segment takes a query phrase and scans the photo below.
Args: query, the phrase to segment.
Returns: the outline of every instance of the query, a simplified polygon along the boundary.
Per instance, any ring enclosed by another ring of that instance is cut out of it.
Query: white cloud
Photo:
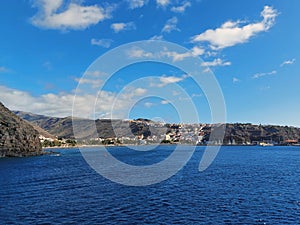
[[[103,77],[107,77],[108,76],[106,72],[103,72],[99,70],[95,70],[93,71],[89,70],[88,72],[87,70],[81,78],[77,78],[73,79],[79,84],[82,85],[81,88],[86,89],[97,89],[103,85]]]
[[[240,82],[240,79],[239,79],[235,77],[233,77],[232,81],[233,83],[237,83]]]
[[[160,7],[165,7],[170,4],[170,0],[156,0],[157,5]]]
[[[0,92],[1,100],[5,106],[12,110],[18,110],[48,115],[53,116],[70,116],[72,111],[72,104],[74,95],[66,94],[58,94],[60,95],[48,94],[42,95],[38,97],[34,97],[27,92],[17,90],[5,87],[6,86],[0,86]]]
[[[192,51],[192,56],[199,56],[204,54],[205,52],[205,50],[203,48],[195,46],[195,47],[192,48],[191,53]]]
[[[103,80],[101,79],[97,79],[81,78],[75,78],[75,81],[79,83],[80,84],[86,84],[91,85],[92,88],[98,88],[103,84]]]
[[[169,84],[176,83],[181,81],[185,79],[186,77],[186,75],[184,75],[181,77],[171,76],[167,76],[163,75],[163,76],[159,78],[160,83],[158,84],[152,84],[152,86],[161,87],[163,87]]]
[[[163,36],[161,35],[156,35],[152,36],[149,40],[163,40]]]
[[[133,48],[131,49],[127,52],[127,53],[130,58],[149,58],[153,57],[153,54],[149,52],[144,51],[143,49],[137,48]]]
[[[283,62],[280,66],[281,67],[285,66],[286,65],[291,65],[295,63],[296,59],[295,58],[291,60],[287,60]]]
[[[211,72],[210,68],[208,67],[203,70],[202,71],[203,73],[207,73]]]
[[[261,77],[269,75],[274,75],[278,73],[276,72],[278,71],[274,70],[273,71],[265,73],[258,73],[253,75],[252,78],[256,79]]]
[[[169,104],[169,101],[165,100],[162,100],[161,103],[162,104],[164,105]]]
[[[184,13],[186,9],[186,8],[191,7],[191,3],[189,2],[185,2],[181,5],[176,7],[174,5],[171,9],[171,11],[175,12],[176,13]]]
[[[205,62],[201,63],[201,66],[205,67],[209,67],[224,66],[230,66],[231,64],[232,63],[228,61],[224,62],[222,59],[218,58],[210,62]]]
[[[167,51],[159,53],[163,56],[171,57],[172,58],[174,62],[179,61],[181,61],[185,59],[186,58],[193,57],[197,57],[204,54],[205,52],[205,50],[203,48],[196,46],[189,51],[184,53],[173,52]]]
[[[174,51],[170,51],[166,48],[162,51],[154,53],[150,52],[147,52],[140,48],[133,48],[128,51],[127,54],[130,58],[152,58],[154,57],[158,59],[163,57],[167,57],[172,59],[174,62],[177,61],[181,61],[189,57],[197,57],[205,53],[205,51],[203,48],[196,46],[189,51],[183,53],[179,53]]]
[[[105,48],[109,48],[110,47],[112,42],[114,41],[110,39],[93,39],[95,38],[91,39],[91,44],[94,45],[100,46]]]
[[[49,29],[54,29],[67,30],[71,29],[76,30],[82,30],[92,25],[94,25],[110,17],[111,12],[113,8],[110,6],[106,8],[101,7],[96,5],[88,6],[83,6],[79,4],[71,2],[67,5],[65,5],[63,0],[36,0],[34,6],[38,7],[39,11],[36,15],[31,18],[32,24],[38,27]]]
[[[98,77],[98,78],[102,76],[106,76],[104,77],[108,76],[106,72],[98,71],[100,70],[93,70],[95,71],[88,70],[90,71],[86,71],[84,75],[86,76],[84,77],[90,77],[92,79],[96,77]]]
[[[133,92],[135,96],[139,96],[143,95],[148,91],[146,89],[142,88],[136,88]]]
[[[4,86],[0,86],[0,101],[7,107],[12,110],[17,110],[50,116],[61,117],[71,116],[73,107],[74,95],[73,93],[60,93],[56,94],[50,93],[37,96],[33,96],[27,92],[9,88]],[[94,118],[94,112],[98,115],[104,115],[111,116],[113,111],[114,118],[126,118],[127,114],[126,110],[136,102],[135,98],[144,94],[146,90],[138,87],[135,91],[127,90],[119,95],[113,92],[101,91],[101,97],[98,99],[105,99],[105,101],[97,102],[95,103],[95,94],[81,93],[76,93],[76,106],[77,104],[75,115],[79,115],[83,118]]]
[[[177,17],[172,17],[171,19],[167,20],[167,21],[162,30],[163,33],[169,33],[175,30],[175,31],[179,31],[181,30],[177,28],[177,25],[178,21]]]
[[[160,87],[158,88],[165,87],[167,85],[177,83],[181,81],[182,81],[188,77],[189,76],[185,74],[180,77],[174,76],[170,76],[164,75],[160,76],[158,80],[153,81],[150,83],[150,87]],[[181,93],[174,92],[174,93],[172,92],[173,95],[179,94]]]
[[[131,9],[140,8],[147,4],[148,2],[148,0],[127,0],[127,1],[129,4],[129,8]]]
[[[229,21],[225,22],[222,26],[214,30],[210,29],[200,34],[193,37],[191,42],[208,42],[213,50],[217,50],[243,43],[247,42],[250,38],[256,35],[261,32],[265,32],[269,30],[273,26],[275,22],[275,18],[277,17],[278,13],[273,7],[269,6],[265,6],[261,14],[263,20],[259,22],[255,23],[250,23],[246,25],[242,26],[243,22],[239,21]]]
[[[183,80],[184,79],[183,77],[167,76],[162,76],[160,79],[160,81],[164,84],[176,83]]]
[[[149,108],[153,106],[154,106],[154,104],[150,102],[147,102],[143,105],[148,108]]]
[[[121,31],[127,30],[131,30],[136,29],[136,27],[134,23],[135,22],[130,22],[126,23],[114,23],[111,25],[111,29],[113,29],[115,33],[117,33]]]
[[[218,52],[214,51],[206,51],[205,54],[207,57],[214,57],[218,55]]]

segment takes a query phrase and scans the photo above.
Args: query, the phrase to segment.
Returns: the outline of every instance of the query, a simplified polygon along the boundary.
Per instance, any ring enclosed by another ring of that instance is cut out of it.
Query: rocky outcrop
[[[300,140],[300,129],[295,127],[282,126],[270,125],[256,125],[244,123],[236,123],[234,124],[227,124],[225,136],[224,140],[224,144],[228,144],[234,140],[236,144],[251,143],[258,142],[271,141],[277,143],[283,143],[287,140]]]
[[[39,155],[43,153],[41,145],[39,138],[39,133],[27,122],[23,120],[17,116],[8,109],[0,102],[0,157],[15,157],[32,156]]]

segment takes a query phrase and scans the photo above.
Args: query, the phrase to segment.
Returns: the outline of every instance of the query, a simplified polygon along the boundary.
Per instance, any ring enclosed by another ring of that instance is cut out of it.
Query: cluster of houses
[[[39,135],[39,138],[41,143],[43,147],[71,147],[76,146],[77,142],[75,140],[71,139],[58,138],[46,137],[42,135]]]
[[[139,132],[127,136],[107,137],[100,137],[87,139],[77,143],[76,140],[59,138],[55,139],[40,135],[41,144],[45,147],[50,147],[55,146],[66,147],[78,145],[125,145],[129,144],[136,145],[140,145],[164,143],[169,144],[176,144],[211,145],[258,145],[262,146],[285,145],[299,145],[299,140],[287,139],[288,140],[275,141],[271,139],[265,139],[261,138],[252,140],[246,139],[241,142],[240,136],[235,136],[230,133],[224,139],[223,137],[218,139],[210,140],[210,133],[213,125],[209,124],[167,124],[159,122],[147,121],[142,121],[143,125],[149,129],[147,133]],[[256,136],[259,136],[259,132],[255,130],[252,132],[258,132]]]

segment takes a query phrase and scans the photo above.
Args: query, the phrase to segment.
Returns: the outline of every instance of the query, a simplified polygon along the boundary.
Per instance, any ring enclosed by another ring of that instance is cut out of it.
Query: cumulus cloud
[[[261,13],[261,17],[263,17],[262,21],[254,23],[250,23],[245,25],[241,25],[245,23],[239,20],[237,21],[229,21],[225,22],[222,26],[214,30],[212,29],[207,30],[201,34],[197,35],[192,38],[192,42],[208,42],[213,50],[217,50],[243,43],[247,42],[251,38],[261,32],[265,32],[269,30],[274,24],[276,18],[278,14],[274,8],[270,6],[265,6]]]
[[[171,9],[171,11],[172,11],[176,13],[184,13],[186,9],[186,8],[191,7],[191,3],[189,2],[184,2],[182,5],[178,6],[175,7],[174,5]]]
[[[162,100],[161,103],[162,104],[164,105],[169,104],[169,101],[165,100]]]
[[[103,78],[103,77],[107,77],[107,73],[99,70],[94,70],[92,71],[87,71],[83,74],[85,75],[80,78],[76,78],[74,79],[80,86],[81,84],[80,88],[82,88],[86,90],[91,89],[92,91],[95,89],[97,89],[102,86],[104,81]]]
[[[281,67],[285,66],[286,65],[291,65],[295,63],[296,59],[295,58],[291,60],[287,60],[283,62],[280,66]]]
[[[17,110],[39,114],[58,117],[72,116],[73,103],[75,95],[72,93],[60,93],[56,94],[50,93],[37,96],[33,96],[27,92],[14,89],[3,86],[0,86],[0,101],[7,107],[12,110]],[[126,109],[136,101],[135,98],[144,94],[147,90],[140,88],[136,88],[135,91],[130,90],[126,90],[118,96],[117,93],[105,91],[101,91],[101,99],[105,99],[105,101],[97,102],[94,94],[83,93],[77,93],[76,98],[76,106],[77,104],[75,115],[79,115],[83,118],[94,118],[94,111],[98,115],[104,115],[111,116],[113,111],[114,118],[125,118],[127,112]]]
[[[179,31],[181,30],[177,28],[177,25],[178,21],[177,17],[172,17],[171,19],[167,20],[167,21],[162,30],[163,33],[169,33],[175,30],[175,31]]]
[[[222,59],[218,58],[210,62],[204,62],[200,65],[204,67],[209,67],[224,66],[230,66],[231,64],[232,63],[228,61],[224,62]]]
[[[131,58],[149,58],[153,57],[153,54],[151,52],[147,52],[142,49],[138,48],[134,48],[130,49],[127,53],[127,55]]]
[[[156,0],[157,5],[160,7],[165,7],[170,4],[170,0]]]
[[[75,78],[75,81],[79,83],[80,84],[87,84],[91,86],[93,88],[98,88],[103,84],[103,80],[102,79],[98,79],[82,78]]]
[[[114,41],[110,39],[93,39],[95,38],[91,39],[91,43],[92,45],[96,45],[101,47],[108,48],[110,47],[112,42]]]
[[[134,23],[135,22],[129,22],[127,23],[114,23],[111,25],[111,29],[113,29],[115,33],[117,33],[121,31],[130,30],[136,29],[136,27]]]
[[[95,5],[85,6],[72,2],[68,4],[64,4],[64,0],[36,0],[34,6],[38,8],[39,10],[37,14],[31,18],[31,23],[36,26],[47,29],[51,29],[70,30],[70,29],[77,30],[82,30],[92,25],[94,25],[110,17],[111,12],[114,7],[108,6],[110,7],[105,8]]]
[[[63,117],[64,116],[70,116],[72,112],[72,106],[74,95],[70,94],[57,94],[59,95],[51,94],[45,94],[38,97],[35,97],[26,92],[14,89],[8,88],[4,86],[0,86],[0,92],[1,100],[5,106],[12,110],[18,110],[53,116]]]
[[[252,78],[256,79],[262,77],[269,75],[274,75],[278,73],[276,72],[278,71],[274,70],[273,71],[265,73],[258,73],[253,75]]]
[[[168,49],[165,49],[162,51],[154,53],[150,52],[147,52],[142,49],[138,48],[134,48],[130,49],[127,53],[130,58],[152,58],[154,57],[158,59],[163,57],[167,57],[172,59],[174,62],[177,61],[181,61],[189,57],[197,57],[204,54],[205,52],[205,50],[203,48],[196,46],[189,51],[182,53],[177,52],[173,51],[169,51]]]
[[[128,4],[129,4],[129,8],[131,9],[140,8],[147,4],[148,2],[148,0],[127,0]]]
[[[163,56],[166,56],[172,58],[173,61],[181,61],[187,58],[192,57],[197,57],[204,54],[205,52],[205,50],[203,48],[196,46],[189,51],[184,53],[180,53],[172,51],[166,51],[159,53]]]
[[[187,75],[184,75],[180,77],[172,76],[168,76],[164,75],[160,77],[158,82],[160,83],[154,83],[150,84],[150,86],[155,87],[163,87],[169,84],[177,83],[184,80],[184,79],[188,77]]]
[[[164,85],[172,83],[176,83],[183,80],[184,78],[182,77],[168,76],[164,76],[160,78],[160,80]]]
[[[233,83],[237,83],[240,82],[240,79],[239,79],[235,77],[233,77],[232,81]]]
[[[135,96],[139,96],[144,95],[147,91],[147,89],[141,88],[136,88],[133,92]]]

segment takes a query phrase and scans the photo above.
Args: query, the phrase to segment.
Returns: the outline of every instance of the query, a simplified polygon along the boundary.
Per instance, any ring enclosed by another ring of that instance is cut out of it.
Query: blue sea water
[[[213,164],[206,170],[202,172],[198,171],[199,162],[204,151],[204,147],[198,147],[189,162],[177,174],[165,181],[145,187],[134,187],[118,184],[104,178],[94,171],[86,162],[78,149],[55,149],[56,152],[60,152],[60,156],[47,155],[38,157],[18,158],[0,158],[0,224],[7,224],[300,224],[300,147],[263,147],[251,146],[245,147],[235,146],[222,147]],[[157,151],[130,151],[123,147],[114,147],[109,150],[117,158],[125,162],[137,165],[155,163],[170,155],[173,150],[172,146],[160,146]],[[97,148],[87,148],[86,151],[97,151]]]

